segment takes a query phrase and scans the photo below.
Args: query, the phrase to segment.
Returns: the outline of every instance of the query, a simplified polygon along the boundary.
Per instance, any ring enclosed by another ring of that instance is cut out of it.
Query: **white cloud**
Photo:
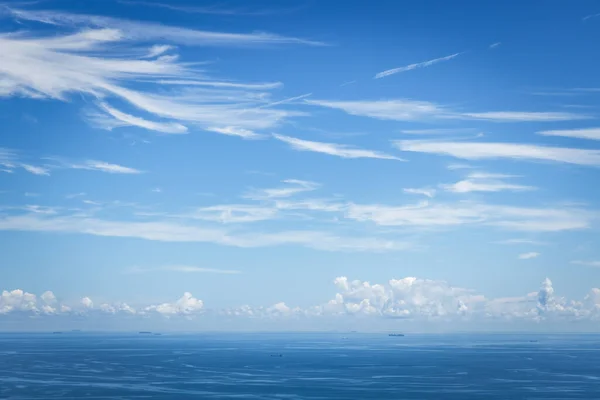
[[[83,163],[79,164],[72,164],[68,165],[69,168],[76,169],[80,169],[97,171],[118,174],[139,174],[144,172],[133,168],[122,166],[117,164],[113,164],[102,161],[92,160],[88,160]]]
[[[81,304],[84,308],[89,309],[93,308],[93,301],[88,297],[83,297],[80,302]]]
[[[476,132],[476,129],[468,128],[438,128],[436,129],[421,129],[403,130],[400,132],[404,134],[415,135],[432,135],[445,134],[468,133],[472,133]]]
[[[364,116],[385,120],[412,121],[426,118],[430,118],[437,115],[445,115],[450,112],[433,103],[424,101],[416,101],[408,99],[393,99],[395,100],[361,101],[339,101],[317,100],[307,100],[306,103],[313,105],[341,110],[351,115]]]
[[[527,239],[522,239],[518,238],[516,239],[508,239],[494,242],[494,243],[501,244],[511,245],[516,244],[516,245],[520,244],[535,245],[547,245],[547,243],[542,241]]]
[[[424,141],[418,140],[405,140],[401,141],[394,141],[395,146],[403,151],[449,155],[458,158],[470,160],[493,159],[499,159],[506,158],[511,159],[548,161],[593,166],[600,166],[600,150],[571,148],[555,147],[528,144],[506,143],[482,142]]]
[[[600,140],[600,128],[584,128],[582,129],[556,130],[552,130],[540,131],[536,134],[547,136],[555,136],[566,137],[587,139],[594,140]]]
[[[174,49],[174,46],[168,45],[153,45],[149,50],[147,56],[146,54],[145,58],[153,58],[161,55],[170,50]]]
[[[459,112],[431,102],[406,99],[392,99],[390,100],[363,100],[347,101],[325,100],[306,100],[306,104],[341,110],[348,114],[384,120],[407,121],[442,119],[458,119],[485,120],[493,122],[549,122],[587,119],[591,117],[582,114],[563,112],[534,112],[512,111],[472,112]]]
[[[141,40],[163,40],[186,45],[211,46],[245,46],[277,44],[296,44],[321,46],[325,44],[319,42],[261,32],[257,33],[243,34],[222,32],[204,31],[147,22],[138,22],[130,20],[101,16],[60,12],[41,10],[34,10],[14,9],[5,6],[3,12],[11,14],[15,19],[33,21],[47,24],[70,27],[87,27],[104,28],[120,31],[120,38],[134,41]]]
[[[38,214],[29,213],[24,215],[0,216],[0,230],[10,231],[59,232],[84,234],[108,237],[136,238],[154,241],[175,242],[200,242],[247,248],[287,245],[296,245],[320,250],[333,251],[362,251],[375,252],[404,250],[410,247],[410,243],[376,237],[354,237],[340,236],[334,233],[311,230],[295,230],[267,232],[228,230],[179,223],[168,220],[161,220],[150,222],[128,221],[117,221],[92,218],[86,214],[80,214],[49,216],[42,216]]]
[[[530,112],[508,111],[499,111],[495,112],[465,113],[461,115],[464,117],[499,122],[545,122],[566,121],[586,119],[591,118],[588,116],[579,114],[563,112]]]
[[[411,64],[406,66],[401,67],[387,70],[376,74],[374,78],[377,79],[389,76],[395,74],[421,68],[427,67],[441,62],[450,60],[460,55],[462,53],[457,53],[443,57],[438,58],[423,62]]]
[[[288,197],[305,192],[309,192],[318,189],[320,185],[314,182],[295,179],[287,179],[282,182],[288,185],[283,187],[253,190],[243,196],[246,198],[256,200],[265,200]]]
[[[276,126],[289,117],[306,114],[272,107],[279,103],[287,103],[291,100],[275,101],[266,93],[255,91],[277,88],[280,83],[258,84],[218,81],[206,76],[196,63],[181,62],[176,55],[158,55],[159,51],[174,50],[166,45],[155,45],[148,55],[147,44],[149,40],[171,41],[185,44],[236,45],[299,43],[312,44],[302,40],[261,33],[247,35],[226,33],[206,32],[102,17],[40,11],[12,10],[5,7],[3,12],[23,20],[29,20],[82,29],[75,33],[55,35],[34,34],[6,35],[0,37],[0,51],[4,55],[0,68],[0,97],[21,96],[36,99],[51,99],[67,101],[75,94],[101,104],[96,110],[88,112],[87,118],[92,123],[105,129],[132,126],[165,133],[185,133],[190,127],[209,128],[236,127],[237,131],[270,128]],[[111,103],[115,101],[126,101],[135,110],[152,116],[156,121],[116,109]],[[143,83],[144,90],[133,89]]]
[[[225,223],[241,223],[262,221],[276,218],[277,214],[277,209],[267,207],[239,204],[232,204],[228,205],[220,205],[198,208],[192,212],[183,215],[183,217]]]
[[[518,258],[523,260],[527,260],[539,257],[540,255],[540,253],[536,252],[527,252],[529,253],[524,253],[519,255]]]
[[[423,195],[429,198],[433,198],[436,194],[436,190],[435,189],[425,188],[406,188],[402,190],[406,193],[411,194]]]
[[[91,120],[98,126],[109,130],[116,127],[125,126],[134,126],[163,133],[178,134],[187,133],[188,129],[187,127],[181,124],[172,122],[164,123],[146,120],[142,118],[133,116],[120,111],[104,103],[100,103],[100,107],[115,119],[113,120],[108,120],[101,115],[97,115]]]
[[[373,150],[358,149],[347,145],[312,141],[305,140],[282,135],[274,134],[273,137],[288,144],[293,148],[300,151],[306,151],[322,153],[340,157],[343,158],[370,158],[396,160],[402,161],[400,158]]]
[[[548,232],[589,228],[593,216],[582,210],[571,208],[531,208],[495,205],[467,202],[440,204],[425,202],[412,205],[394,206],[374,204],[367,205],[353,204],[348,205],[344,217],[358,221],[371,222],[383,226],[403,226],[439,228],[466,225],[488,225],[518,231],[531,231]]]
[[[202,312],[204,305],[203,301],[196,298],[189,292],[185,292],[180,299],[173,303],[164,303],[157,305],[146,307],[144,311],[149,312],[155,312],[167,316],[196,314]]]
[[[20,166],[28,172],[29,172],[36,175],[41,175],[46,176],[50,175],[49,170],[46,168],[32,165],[28,164],[21,164]]]
[[[247,305],[231,309],[207,309],[203,301],[186,292],[176,301],[156,304],[132,306],[122,302],[104,303],[96,306],[87,296],[74,306],[58,302],[53,294],[47,292],[38,299],[35,295],[21,290],[3,291],[0,300],[0,313],[3,319],[13,312],[34,315],[45,314],[49,317],[58,314],[68,315],[76,308],[78,318],[94,315],[103,315],[109,317],[126,316],[147,319],[156,316],[189,318],[202,315],[236,317],[288,319],[297,317],[310,318],[341,318],[349,316],[366,318],[401,319],[408,321],[469,322],[484,323],[491,320],[515,320],[537,322],[548,321],[600,321],[600,288],[593,288],[579,300],[568,300],[557,295],[550,279],[544,279],[539,290],[515,297],[488,298],[484,295],[468,289],[452,285],[444,281],[409,277],[389,280],[383,283],[371,283],[367,281],[351,280],[342,276],[333,280],[338,292],[326,303],[304,308],[292,307],[282,301],[270,306],[251,307]]]
[[[236,136],[241,137],[247,139],[258,139],[266,137],[256,133],[250,130],[246,129],[233,127],[231,126],[226,127],[211,127],[205,128],[205,130],[220,133],[225,135]]]
[[[571,264],[588,266],[595,267],[600,267],[600,261],[590,261],[574,260],[576,261],[572,261]]]
[[[535,190],[535,187],[510,183],[503,180],[503,179],[514,177],[510,175],[483,173],[473,173],[468,175],[468,178],[452,184],[443,184],[439,186],[445,190],[456,193],[483,192],[516,191],[522,191]]]
[[[492,43],[489,47],[491,49],[493,49],[499,47],[501,44],[501,42],[494,42],[496,43]]]

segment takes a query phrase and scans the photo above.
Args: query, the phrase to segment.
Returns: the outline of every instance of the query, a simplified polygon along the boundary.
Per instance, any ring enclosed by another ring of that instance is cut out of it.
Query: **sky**
[[[600,34],[600,8],[597,2],[377,1],[299,2],[85,1],[2,2],[0,9],[0,330],[36,330],[69,328],[152,329],[273,329],[534,330],[595,330],[600,322],[600,172],[600,122],[597,41]]]

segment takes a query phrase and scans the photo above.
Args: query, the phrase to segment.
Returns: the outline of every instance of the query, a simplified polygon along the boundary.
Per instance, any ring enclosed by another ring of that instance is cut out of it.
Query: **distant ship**
[[[153,333],[149,331],[148,331],[140,331],[139,334],[144,334],[149,335]]]
[[[271,354],[271,357],[283,357],[283,354]]]
[[[406,336],[404,334],[396,333],[392,333],[387,336],[398,337],[402,337]]]

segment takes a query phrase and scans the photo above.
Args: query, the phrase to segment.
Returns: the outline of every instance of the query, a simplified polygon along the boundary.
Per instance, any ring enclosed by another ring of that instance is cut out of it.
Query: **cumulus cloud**
[[[157,305],[150,306],[145,308],[144,311],[149,312],[155,312],[164,316],[185,315],[192,315],[201,312],[204,306],[203,301],[196,298],[189,292],[185,292],[182,297],[175,302],[171,303],[164,303]]]
[[[452,285],[446,281],[407,277],[389,280],[383,283],[371,283],[367,281],[355,280],[342,276],[335,279],[333,283],[337,291],[328,302],[304,308],[290,306],[282,301],[269,306],[256,307],[245,305],[237,308],[219,309],[206,309],[203,301],[186,292],[176,301],[156,304],[133,306],[123,302],[103,303],[97,306],[86,296],[76,306],[56,302],[54,295],[46,293],[38,298],[34,295],[21,290],[3,291],[0,300],[0,319],[14,313],[33,315],[71,315],[74,309],[80,310],[75,315],[82,317],[97,315],[139,317],[143,318],[162,317],[168,318],[201,316],[205,315],[252,318],[284,319],[289,318],[333,318],[356,317],[389,319],[393,318],[411,321],[454,321],[459,322],[476,321],[480,323],[496,319],[537,321],[552,320],[576,320],[593,321],[600,320],[600,288],[593,288],[578,300],[569,300],[556,295],[551,279],[544,279],[539,289],[519,297],[489,298],[472,290]]]

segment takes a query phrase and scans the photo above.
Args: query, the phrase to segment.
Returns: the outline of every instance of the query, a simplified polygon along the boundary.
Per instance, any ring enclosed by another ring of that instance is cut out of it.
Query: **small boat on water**
[[[283,354],[271,354],[271,357],[283,357]]]

